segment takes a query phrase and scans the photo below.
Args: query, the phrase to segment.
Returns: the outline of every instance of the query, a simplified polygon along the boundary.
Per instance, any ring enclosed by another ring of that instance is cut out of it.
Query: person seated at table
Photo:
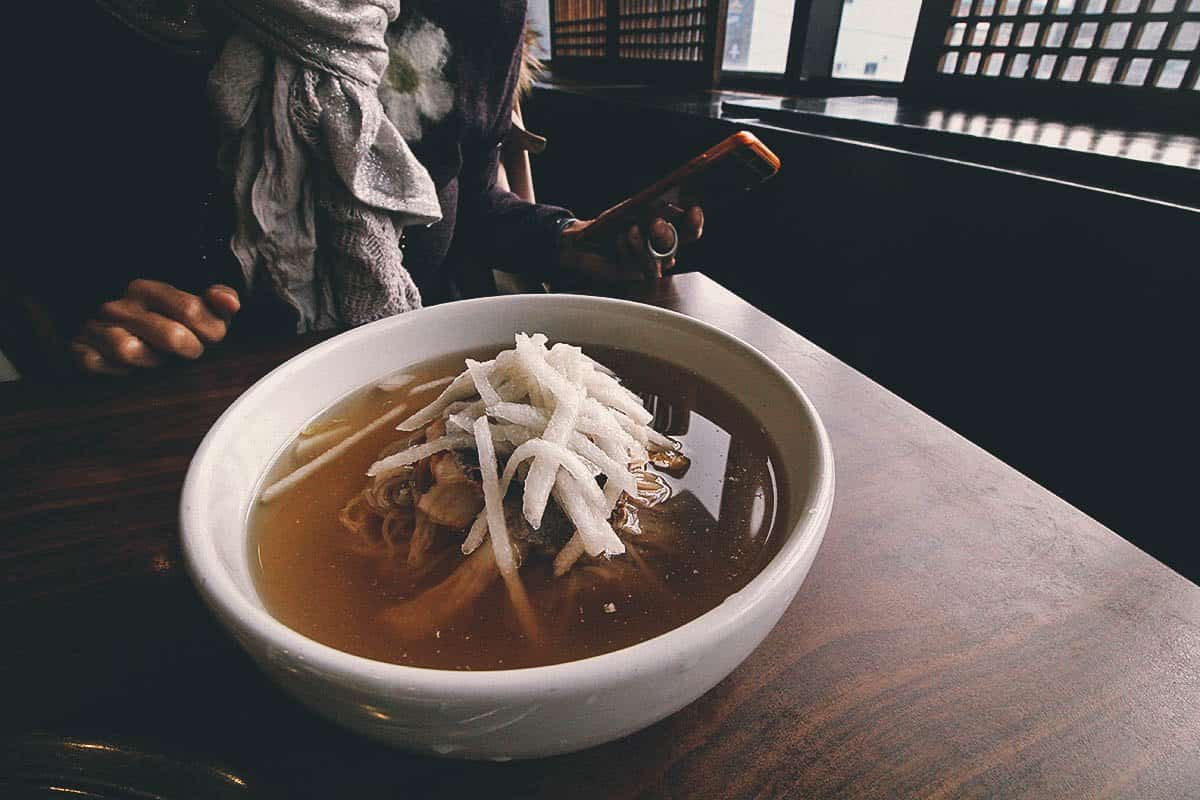
[[[574,247],[571,233],[581,225],[565,208],[525,201],[504,188],[497,173],[511,119],[524,64],[524,0],[322,3],[312,0],[231,1],[220,3],[159,4],[164,10],[147,13],[145,1],[111,0],[102,6],[153,39],[196,53],[216,53],[208,73],[208,93],[221,128],[225,187],[212,193],[210,210],[219,218],[223,203],[231,205],[227,245],[177,280],[180,269],[141,269],[119,295],[96,298],[71,346],[77,365],[89,372],[121,373],[176,358],[193,359],[224,338],[235,315],[256,317],[258,326],[303,332],[358,325],[423,305],[494,292],[493,266],[546,281],[563,276],[610,280],[642,278],[673,268],[676,248],[701,237],[704,212],[693,207],[680,217],[631,228],[603,254]],[[208,153],[183,153],[184,158],[207,158]],[[221,263],[231,250],[237,264]]]

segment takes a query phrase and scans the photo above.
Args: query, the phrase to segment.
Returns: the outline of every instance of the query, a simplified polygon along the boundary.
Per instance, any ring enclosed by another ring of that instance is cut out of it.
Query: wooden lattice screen
[[[909,71],[911,85],[923,93],[992,99],[998,95],[1020,96],[1078,107],[1120,106],[1123,113],[1140,108],[1168,108],[1179,120],[1181,109],[1200,110],[1200,0],[952,0],[924,5]]]
[[[726,0],[551,0],[551,56],[556,73],[603,80],[617,79],[708,86],[715,85],[719,72],[725,22]]]

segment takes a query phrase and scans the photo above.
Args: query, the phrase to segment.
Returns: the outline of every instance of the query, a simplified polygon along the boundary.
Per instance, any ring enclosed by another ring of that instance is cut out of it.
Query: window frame
[[[783,73],[747,72],[721,69],[718,89],[750,91],[789,96],[843,96],[867,94],[906,98],[926,103],[951,104],[997,111],[1077,118],[1091,122],[1127,125],[1132,118],[1142,124],[1187,130],[1200,112],[1200,92],[1187,89],[1200,69],[1200,54],[1180,56],[1192,61],[1179,90],[1152,86],[1149,81],[1143,86],[1098,85],[1085,81],[1063,85],[1058,81],[1006,80],[988,76],[952,76],[963,80],[949,80],[936,72],[936,63],[945,48],[944,37],[947,21],[953,17],[954,0],[922,0],[904,78],[900,82],[832,76],[832,71],[844,0],[795,0],[786,66]],[[1138,9],[1128,14],[1135,24],[1131,37],[1151,18],[1165,17],[1165,12],[1151,12],[1152,0],[1140,0]],[[1179,0],[1171,16],[1180,19],[1190,0]],[[1112,17],[1111,0],[1102,16]],[[1021,0],[1022,14],[1029,0]]]
[[[783,73],[746,71],[721,69],[719,89],[758,91],[787,95],[837,96],[867,93],[898,97],[905,82],[856,78],[839,78],[831,75],[845,0],[794,0],[792,21],[785,69]]]
[[[572,69],[584,82],[602,75],[604,80],[659,81],[665,84],[702,84],[706,88],[798,97],[828,97],[870,95],[898,98],[918,104],[1125,127],[1132,125],[1191,133],[1200,112],[1200,51],[1179,56],[1188,62],[1180,89],[1154,86],[1156,77],[1139,86],[1121,85],[1116,81],[1101,84],[1088,80],[1059,81],[1062,66],[1055,66],[1050,80],[1027,80],[1011,73],[941,74],[937,65],[949,47],[947,28],[963,15],[953,13],[960,0],[922,0],[903,81],[834,77],[832,71],[846,0],[795,0],[785,66],[783,73],[725,70],[723,64],[728,0],[708,0],[707,37],[713,44],[702,61],[670,62],[621,61],[614,55],[619,32],[615,27],[606,33],[608,56],[594,59],[572,59]],[[1135,36],[1148,22],[1169,17],[1176,23],[1200,21],[1192,5],[1197,0],[1177,0],[1171,11],[1152,9],[1157,0],[1136,0],[1137,9],[1117,12],[1114,0],[1106,0],[1095,18],[1118,16],[1135,24],[1129,33]],[[1102,47],[1076,45],[1074,40],[1048,45],[1043,42],[1023,44],[1012,35],[1002,43],[991,41],[975,47],[980,55],[1002,51],[1001,68],[1022,54],[1050,47],[1069,56],[1081,49],[1093,51],[1084,64],[1096,69]],[[1080,28],[1084,5],[1096,0],[1075,0],[1071,10],[1035,12],[1043,22],[1061,15],[1072,38]],[[997,0],[988,18],[993,21],[1011,16],[1015,23],[1034,15],[1028,8],[1035,1],[1057,9],[1058,0],[1019,0],[1016,14],[999,10],[1007,0]],[[986,16],[977,12],[982,0],[968,0],[966,19]],[[611,28],[617,0],[605,0]],[[555,4],[550,0],[550,25],[555,26]],[[1161,70],[1165,64],[1159,53],[1154,69]],[[559,44],[551,31],[552,57]],[[1121,50],[1140,49],[1124,41]]]

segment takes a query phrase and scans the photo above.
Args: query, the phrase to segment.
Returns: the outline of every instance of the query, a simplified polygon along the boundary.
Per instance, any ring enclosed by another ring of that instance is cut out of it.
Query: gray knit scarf
[[[297,331],[356,325],[420,307],[420,293],[403,265],[399,239],[404,225],[433,223],[440,218],[440,206],[432,180],[387,117],[375,92],[390,59],[384,32],[400,12],[399,0],[227,0],[223,5],[238,25],[209,76],[210,97],[226,133],[225,155],[234,177],[236,220],[231,244],[248,284],[267,276],[274,291],[298,313]]]

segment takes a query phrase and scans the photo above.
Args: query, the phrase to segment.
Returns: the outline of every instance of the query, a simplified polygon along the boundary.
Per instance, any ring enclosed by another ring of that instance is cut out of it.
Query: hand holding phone
[[[780,163],[778,158],[750,132],[742,131],[716,145],[631,197],[607,210],[593,220],[575,224],[563,232],[566,259],[577,262],[576,271],[593,274],[601,273],[604,257],[613,257],[623,265],[638,264],[643,275],[659,275],[674,265],[674,252],[677,246],[699,238],[704,220],[703,209],[734,201],[776,173]],[[662,220],[670,222],[677,231],[674,237]]]

